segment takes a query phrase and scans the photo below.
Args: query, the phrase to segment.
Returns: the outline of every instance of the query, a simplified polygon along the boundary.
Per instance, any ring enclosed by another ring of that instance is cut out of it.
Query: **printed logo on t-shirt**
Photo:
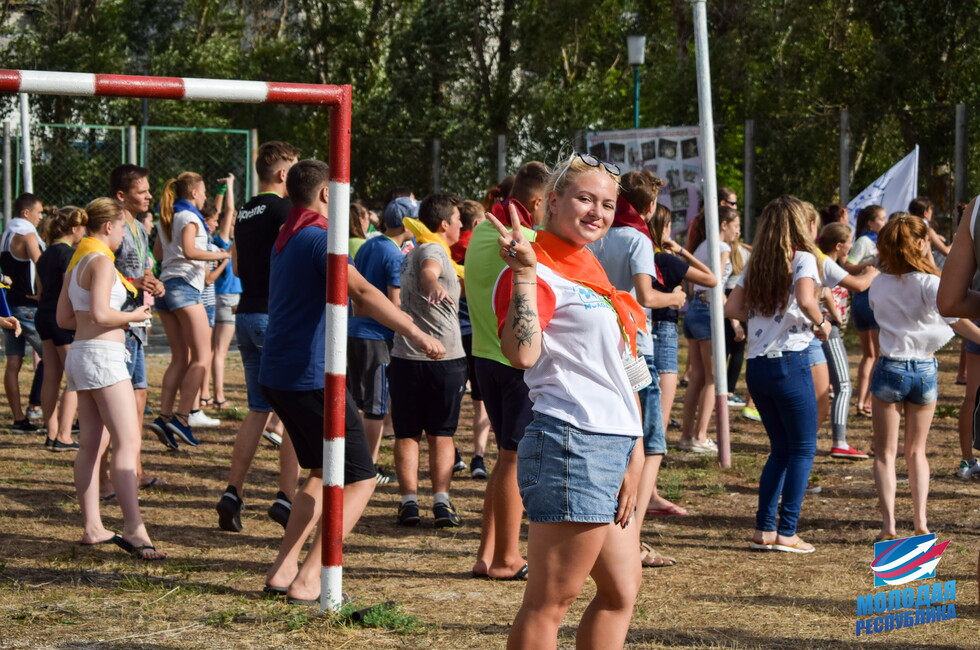
[[[578,296],[585,309],[591,309],[603,307],[610,309],[612,309],[608,302],[592,290],[586,287],[577,284],[576,291]]]
[[[263,214],[268,206],[266,204],[262,204],[250,209],[243,209],[238,212],[237,221],[243,221]]]

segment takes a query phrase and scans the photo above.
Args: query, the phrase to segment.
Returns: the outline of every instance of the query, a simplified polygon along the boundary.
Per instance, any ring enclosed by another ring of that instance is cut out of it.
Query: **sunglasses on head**
[[[606,172],[618,179],[621,175],[620,168],[615,164],[599,160],[598,158],[590,154],[585,154],[576,152],[554,183],[553,189],[556,190],[557,186],[564,175],[570,168],[575,158],[576,157],[589,166],[593,168],[604,168]]]

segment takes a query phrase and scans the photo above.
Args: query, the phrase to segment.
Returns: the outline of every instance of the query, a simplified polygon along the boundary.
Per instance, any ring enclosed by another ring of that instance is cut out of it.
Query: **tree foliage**
[[[641,125],[696,125],[698,113],[691,4],[686,0],[52,0],[15,3],[5,0],[0,8],[5,27],[0,44],[6,67],[77,71],[352,84],[354,89],[353,184],[357,196],[378,197],[394,184],[409,184],[420,195],[432,190],[433,140],[440,139],[441,187],[475,197],[496,180],[497,134],[507,135],[508,167],[534,157],[552,163],[573,147],[580,131],[624,128],[631,125],[632,73],[626,60],[625,36],[635,23],[648,37],[647,63],[642,70]],[[952,0],[757,0],[711,0],[707,3],[719,183],[740,188],[745,119],[756,120],[756,204],[788,191],[822,204],[837,198],[839,115],[847,107],[851,121],[853,189],[861,188],[918,143],[922,148],[921,172],[932,196],[944,205],[950,194],[954,104],[978,105],[978,58],[971,55],[980,43],[980,5]],[[295,141],[307,155],[326,157],[329,131],[325,111],[295,107],[150,101],[148,115],[151,124],[257,128],[263,139],[281,138]],[[144,119],[141,101],[38,97],[34,105],[44,122],[139,124]],[[970,160],[980,159],[980,146],[972,145]]]

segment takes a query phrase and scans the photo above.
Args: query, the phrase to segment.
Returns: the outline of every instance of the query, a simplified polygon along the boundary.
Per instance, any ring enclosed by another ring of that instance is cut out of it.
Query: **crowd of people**
[[[933,206],[925,198],[890,216],[876,204],[861,209],[852,232],[846,207],[833,205],[821,210],[793,196],[778,197],[763,207],[751,246],[741,241],[741,216],[734,191],[719,189],[720,274],[712,271],[703,212],[682,229],[656,200],[664,183],[648,170],[622,173],[616,165],[576,152],[554,166],[528,161],[480,203],[437,192],[418,201],[409,188],[393,187],[376,213],[356,201],[351,205],[343,535],[352,531],[379,484],[398,483],[392,524],[447,528],[467,525],[450,497],[454,472],[487,480],[472,577],[526,582],[524,599],[511,629],[509,647],[554,647],[562,618],[590,575],[598,588],[578,627],[579,644],[614,647],[624,644],[644,567],[665,568],[677,563],[640,539],[644,518],[689,515],[657,491],[658,474],[669,445],[700,456],[719,453],[710,431],[715,402],[709,289],[723,285],[729,404],[763,423],[771,449],[762,472],[751,550],[808,554],[817,550],[798,535],[803,507],[820,430],[829,418],[830,456],[848,461],[870,458],[847,442],[852,375],[841,335],[850,319],[860,335],[862,357],[857,367],[856,413],[872,416],[874,472],[882,518],[878,541],[899,537],[895,506],[899,427],[903,415],[914,533],[927,533],[929,467],[924,450],[938,394],[936,352],[958,332],[965,340],[966,390],[960,423],[964,479],[975,474],[973,409],[980,379],[980,298],[970,287],[980,256],[974,254],[977,204],[968,205],[952,248],[930,225]],[[236,211],[233,175],[219,180],[212,200],[205,178],[190,170],[167,182],[154,206],[147,169],[122,164],[107,179],[107,197],[47,212],[33,194],[22,194],[0,242],[0,267],[5,277],[5,387],[16,431],[38,431],[21,399],[17,379],[29,344],[38,360],[30,403],[41,408],[47,449],[76,452],[74,471],[85,545],[114,544],[143,561],[163,560],[140,516],[138,492],[161,484],[142,470],[142,422],[167,449],[207,444],[200,430],[221,424],[204,410],[225,407],[224,364],[232,338],[237,339],[245,374],[247,412],[236,434],[226,488],[215,504],[218,528],[240,533],[248,472],[263,437],[279,447],[278,493],[267,514],[284,529],[277,557],[265,575],[265,593],[310,605],[320,597],[322,483],[329,168],[286,142],[267,142],[257,152],[258,192]],[[171,348],[156,410],[147,404],[146,342],[155,311]],[[466,392],[473,402],[473,453],[467,465],[455,437]],[[103,526],[99,505],[112,498],[121,506],[125,527],[118,534]],[[377,465],[384,436],[393,436],[394,474]],[[428,458],[427,499],[419,496],[423,434]],[[680,321],[687,347],[687,370],[679,378]],[[491,431],[498,451],[492,468],[483,460]],[[686,386],[679,422],[672,415],[679,384]],[[524,514],[530,522],[525,559],[519,537]],[[942,282],[933,251],[949,256]],[[735,393],[744,366],[746,399]]]

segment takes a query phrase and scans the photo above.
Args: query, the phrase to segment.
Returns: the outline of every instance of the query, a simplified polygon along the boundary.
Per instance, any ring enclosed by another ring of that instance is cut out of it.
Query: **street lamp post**
[[[634,128],[639,128],[640,114],[640,91],[639,70],[640,66],[644,65],[645,57],[646,36],[637,34],[627,35],[627,47],[629,64],[632,66],[634,74]]]

